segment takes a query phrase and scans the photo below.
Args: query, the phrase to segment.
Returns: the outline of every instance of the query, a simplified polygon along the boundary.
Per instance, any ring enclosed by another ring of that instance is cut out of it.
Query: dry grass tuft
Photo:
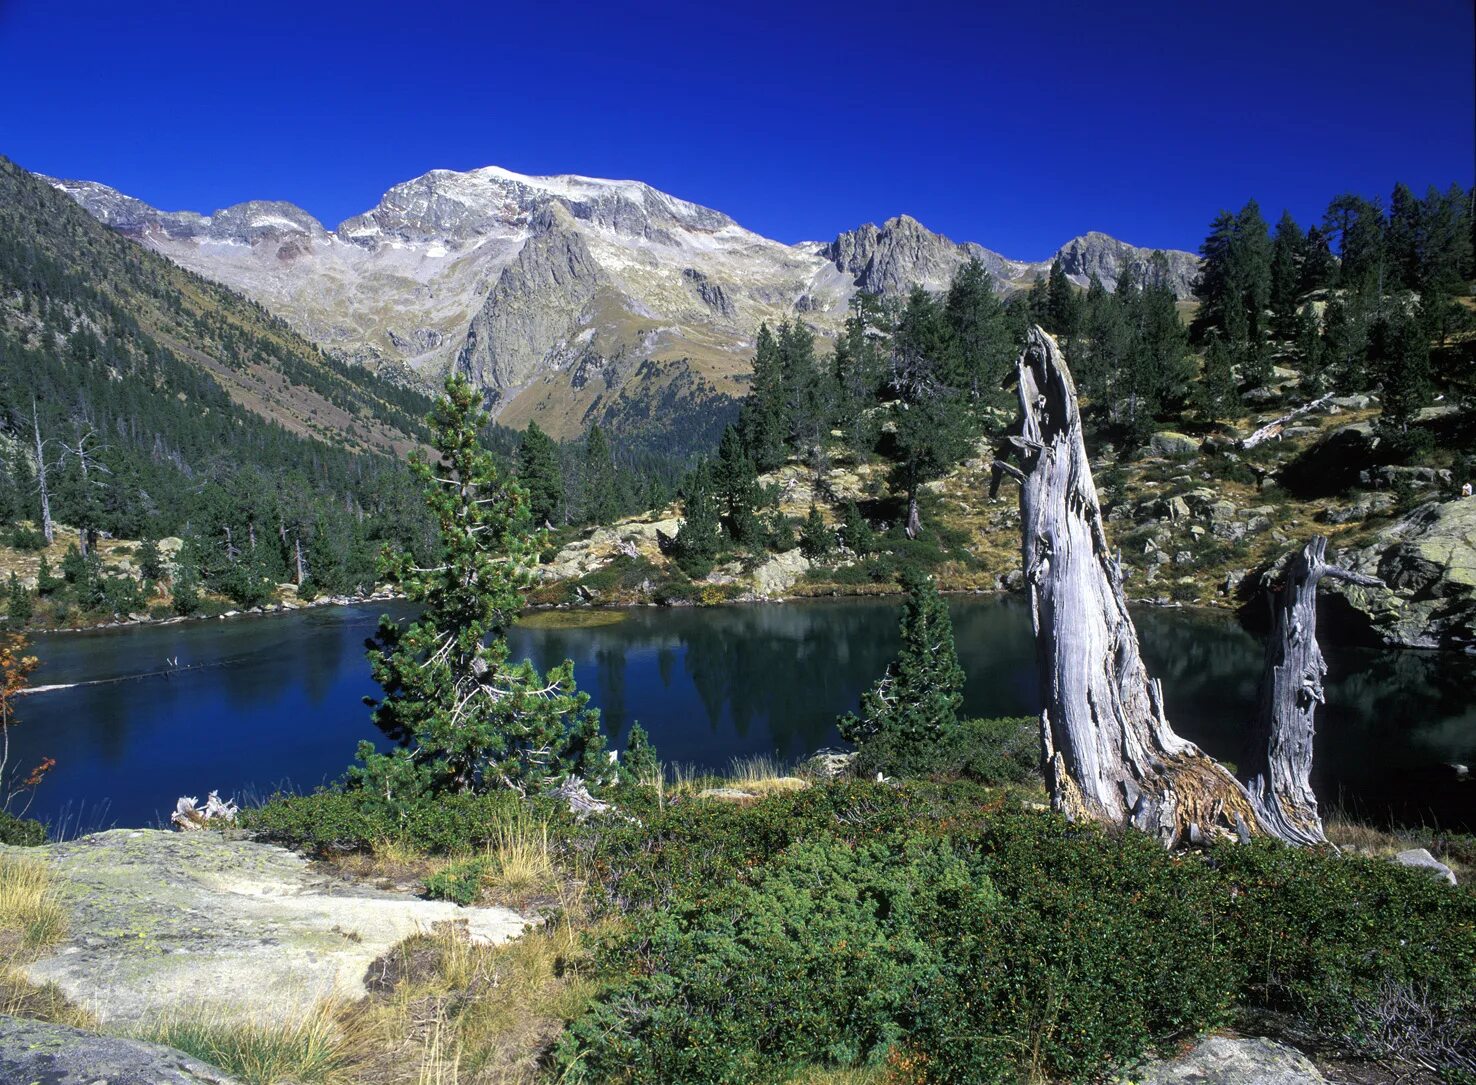
[[[538,1079],[539,1061],[567,1021],[581,1013],[597,989],[588,967],[584,938],[587,914],[577,888],[563,888],[557,917],[538,930],[499,946],[473,944],[462,927],[446,924],[402,942],[376,969],[385,981],[374,985],[377,995],[362,1010],[382,1036],[395,1037],[380,1059],[382,1072],[371,1079],[402,1081],[416,1085],[460,1085],[464,1082],[492,1085],[521,1085]]]
[[[289,1082],[305,1085],[334,1085],[360,1080],[358,1071],[376,1046],[373,1025],[356,1008],[325,1000],[304,1017],[287,1023],[233,1022],[210,1016],[168,1018],[137,1034],[139,1038],[173,1047],[223,1070],[250,1085],[274,1085]]]
[[[63,939],[67,929],[67,914],[59,899],[49,871],[42,861],[13,852],[0,855],[0,946],[9,949],[11,954],[32,954]]]

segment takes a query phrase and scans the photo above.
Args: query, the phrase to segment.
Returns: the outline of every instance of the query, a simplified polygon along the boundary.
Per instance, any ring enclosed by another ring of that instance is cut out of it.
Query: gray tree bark
[[[1262,830],[1291,844],[1309,845],[1326,843],[1316,798],[1309,780],[1312,765],[1315,710],[1324,700],[1322,681],[1327,669],[1316,638],[1316,596],[1318,581],[1327,576],[1367,586],[1382,586],[1382,581],[1325,563],[1326,537],[1315,537],[1290,559],[1274,603],[1274,625],[1268,643],[1257,718],[1249,734],[1242,767],[1247,789]]]
[[[40,504],[42,534],[48,545],[54,542],[54,527],[50,510],[48,481],[44,450],[45,446],[39,425],[39,417],[36,403],[33,398],[33,432],[35,447],[36,466]]]
[[[996,460],[996,477],[1007,473],[1020,482],[1024,575],[1030,592],[1043,706],[1041,724],[1044,765],[1055,808],[1069,816],[1132,825],[1171,845],[1185,839],[1198,840],[1220,829],[1247,835],[1257,822],[1246,790],[1226,769],[1172,729],[1164,714],[1161,685],[1147,673],[1123,591],[1120,563],[1108,546],[1084,442],[1074,383],[1054,339],[1035,326],[1017,364],[1020,432],[1010,439],[1017,465]]]
[[[1034,326],[1016,368],[1021,417],[1009,443],[1014,463],[996,459],[993,489],[1006,474],[1020,483],[1023,570],[1030,591],[1042,701],[1041,728],[1043,761],[1054,807],[1072,818],[1089,818],[1137,827],[1170,845],[1228,831],[1243,839],[1260,832],[1297,845],[1326,843],[1310,780],[1314,712],[1323,697],[1321,681],[1326,668],[1316,641],[1315,595],[1318,581],[1327,575],[1366,585],[1382,582],[1325,563],[1326,538],[1314,538],[1291,562],[1275,604],[1275,627],[1268,644],[1258,715],[1249,732],[1245,782],[1173,730],[1164,714],[1161,684],[1147,674],[1123,590],[1121,566],[1107,542],[1084,442],[1074,383],[1054,339]]]

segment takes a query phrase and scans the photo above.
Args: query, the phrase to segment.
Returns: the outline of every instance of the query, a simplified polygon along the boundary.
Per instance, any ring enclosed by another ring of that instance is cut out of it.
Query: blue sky
[[[495,164],[523,172],[632,177],[731,214],[746,226],[785,241],[820,238],[904,211],[959,240],[975,240],[1017,258],[1041,258],[1072,235],[1098,228],[1138,244],[1195,249],[1215,211],[1256,196],[1271,219],[1285,206],[1306,223],[1339,191],[1385,196],[1397,179],[1416,187],[1473,181],[1473,0],[1084,3],[670,3],[324,2],[147,4],[0,0],[0,152],[35,171],[100,180],[167,209],[207,210],[254,197],[292,200],[331,225],[372,206],[386,187],[429,170]]]

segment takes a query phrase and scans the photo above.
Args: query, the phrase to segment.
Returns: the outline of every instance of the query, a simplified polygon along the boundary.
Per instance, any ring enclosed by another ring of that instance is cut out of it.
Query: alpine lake
[[[308,791],[339,778],[361,740],[380,741],[363,699],[375,694],[364,647],[382,612],[408,620],[410,605],[395,603],[314,608],[290,613],[37,636],[31,649],[43,660],[31,683],[55,687],[20,699],[10,763],[25,770],[45,756],[57,760],[29,811],[66,835],[107,827],[165,824],[178,796],[219,792],[247,803],[281,790]],[[530,612],[510,633],[511,652],[542,667],[571,658],[617,749],[633,721],[643,725],[665,761],[720,772],[736,759],[762,755],[794,763],[821,748],[840,745],[834,722],[883,671],[897,648],[898,600],[894,598],[678,608]],[[1327,702],[1319,712],[1312,782],[1323,806],[1367,820],[1476,831],[1476,780],[1452,767],[1476,763],[1476,659],[1450,654],[1328,646]],[[1135,617],[1149,671],[1162,680],[1171,724],[1215,756],[1236,762],[1262,674],[1262,644],[1227,615],[1178,609],[1137,609]],[[965,710],[975,716],[1023,716],[1039,710],[1028,606],[1019,597],[965,596],[949,598],[959,653],[967,678]]]

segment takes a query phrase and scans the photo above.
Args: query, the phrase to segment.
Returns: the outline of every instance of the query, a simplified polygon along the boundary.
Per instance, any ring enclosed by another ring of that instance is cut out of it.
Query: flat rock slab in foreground
[[[95,1034],[63,1026],[0,1016],[0,1082],[33,1083],[40,1085],[237,1085],[236,1079],[168,1047]]]
[[[33,851],[46,857],[71,915],[68,940],[27,971],[33,983],[55,982],[73,1002],[93,1013],[105,1025],[133,1025],[186,1011],[229,1020],[287,1021],[327,996],[351,1000],[365,996],[364,977],[369,964],[402,939],[446,921],[465,922],[474,941],[501,942],[522,934],[526,918],[504,908],[468,908],[344,884],[314,872],[306,859],[280,847],[209,833],[179,833],[150,830],[116,830]]]
[[[1173,1059],[1151,1064],[1128,1079],[1138,1085],[1290,1085],[1327,1085],[1325,1078],[1307,1057],[1294,1049],[1267,1039],[1212,1036],[1200,1041],[1186,1054]]]

